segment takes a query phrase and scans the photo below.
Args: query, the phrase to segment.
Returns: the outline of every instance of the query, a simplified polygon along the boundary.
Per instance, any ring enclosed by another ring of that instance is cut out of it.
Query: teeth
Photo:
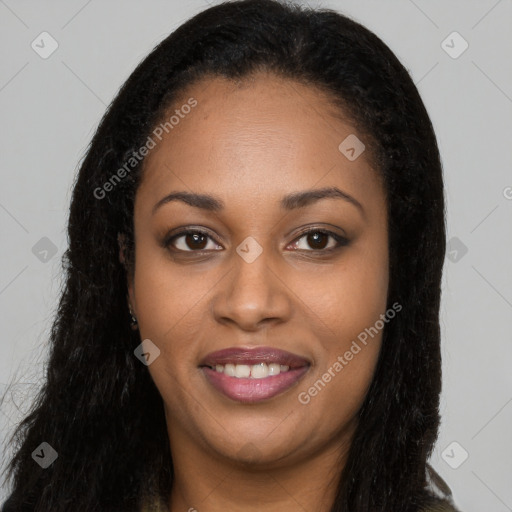
[[[229,363],[225,365],[217,364],[214,369],[219,373],[223,373],[231,377],[261,379],[271,376],[279,375],[281,373],[289,371],[289,366],[272,363],[268,365],[265,363],[260,363],[255,365],[235,364]]]
[[[279,375],[281,370],[280,365],[275,363],[273,363],[268,366],[269,371],[269,375]]]
[[[251,368],[251,377],[256,378],[254,379],[259,379],[267,377],[269,374],[268,366],[264,363],[259,363],[261,364],[253,365]]]
[[[235,377],[240,378],[246,378],[250,377],[251,373],[251,368],[249,365],[245,365],[241,364],[242,365],[235,365]]]
[[[231,364],[226,364],[224,367],[224,373],[229,376],[232,377],[236,376],[235,375],[235,365]],[[219,365],[216,367],[216,371],[218,371],[218,366],[222,366],[223,365]]]

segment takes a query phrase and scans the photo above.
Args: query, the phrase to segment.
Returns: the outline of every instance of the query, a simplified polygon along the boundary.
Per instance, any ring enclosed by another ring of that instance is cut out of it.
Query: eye
[[[348,244],[348,239],[336,233],[330,231],[317,229],[311,229],[304,233],[291,244],[296,249],[311,252],[319,251],[320,252],[330,252]],[[300,247],[300,241],[305,239],[305,245],[307,244],[313,249],[308,249],[304,247]],[[329,248],[329,238],[330,238],[334,241]]]
[[[189,252],[196,252],[213,249],[208,247],[208,239],[212,242],[215,251],[215,247],[223,248],[215,243],[211,237],[206,232],[198,230],[187,230],[176,234],[164,241],[165,247],[171,246],[178,251]]]

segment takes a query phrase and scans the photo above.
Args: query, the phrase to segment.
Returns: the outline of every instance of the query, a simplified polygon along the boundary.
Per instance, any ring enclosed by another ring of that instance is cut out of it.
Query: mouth
[[[199,366],[214,389],[234,401],[245,403],[252,403],[267,400],[283,393],[293,386],[303,377],[310,367],[310,363],[307,359],[292,353],[270,347],[242,348],[233,347],[212,353],[205,357]]]

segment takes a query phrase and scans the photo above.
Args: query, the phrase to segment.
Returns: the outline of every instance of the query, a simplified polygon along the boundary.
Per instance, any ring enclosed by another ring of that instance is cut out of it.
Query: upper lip
[[[260,347],[251,348],[239,347],[232,347],[213,352],[209,354],[201,361],[200,366],[212,366],[230,364],[238,364],[255,365],[263,362],[269,364],[275,363],[288,366],[291,368],[297,368],[307,366],[311,363],[305,358],[283,350],[271,347]]]

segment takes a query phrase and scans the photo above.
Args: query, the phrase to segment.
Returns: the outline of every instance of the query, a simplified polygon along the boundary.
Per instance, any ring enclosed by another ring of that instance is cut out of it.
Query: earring
[[[132,330],[137,330],[138,328],[138,323],[136,318],[133,313],[131,308],[131,304],[128,304],[131,318],[130,327],[131,325]]]

